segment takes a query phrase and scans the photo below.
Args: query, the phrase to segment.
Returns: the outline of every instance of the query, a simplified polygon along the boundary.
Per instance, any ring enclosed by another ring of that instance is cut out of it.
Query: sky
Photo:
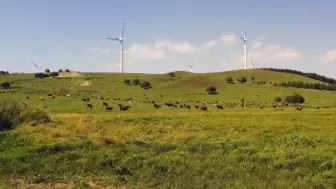
[[[181,0],[145,0],[141,1],[129,0],[118,1],[112,0],[57,0],[52,1],[32,0],[0,0],[0,70],[5,70],[11,72],[37,72],[36,68],[32,66],[31,61],[55,71],[59,69],[67,69],[86,72],[118,72],[118,65],[120,61],[120,42],[105,39],[119,37],[123,23],[125,22],[124,39],[124,72],[132,73],[136,72],[145,73],[166,73],[172,71],[190,71],[189,64],[193,63],[193,71],[201,73],[244,69],[244,48],[241,38],[246,31],[248,55],[248,68],[251,68],[251,57],[256,68],[267,67],[295,69],[306,72],[313,72],[331,77],[336,78],[336,30],[335,13],[336,1],[330,0],[298,0],[294,1],[284,0],[280,1],[258,0],[243,1],[213,0],[209,1]]]

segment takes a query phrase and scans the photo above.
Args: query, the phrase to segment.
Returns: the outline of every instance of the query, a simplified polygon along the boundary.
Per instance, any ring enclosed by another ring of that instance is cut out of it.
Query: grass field
[[[39,96],[44,96],[48,93],[56,94],[56,99],[48,99],[44,102],[49,106],[46,110],[51,116],[52,122],[43,124],[25,123],[12,130],[0,131],[0,188],[90,188],[121,188],[306,188],[336,188],[336,108],[313,109],[308,107],[298,112],[293,107],[275,108],[270,107],[274,97],[299,93],[307,99],[304,105],[334,105],[336,101],[335,92],[303,89],[273,87],[270,83],[292,80],[308,82],[318,82],[305,77],[289,74],[258,70],[247,70],[218,73],[196,74],[177,72],[173,79],[169,75],[86,73],[79,77],[34,79],[32,75],[20,75],[0,76],[0,82],[13,81],[12,88],[1,94],[0,98],[5,100],[14,99],[25,102],[32,106],[42,106]],[[166,107],[156,110],[151,104],[139,103],[147,98],[160,102],[182,100],[218,101],[222,103],[239,102],[242,97],[248,100],[259,102],[268,101],[268,105],[264,109],[254,108],[227,108],[218,111],[209,103],[209,111],[205,112],[195,109],[174,109]],[[105,112],[101,104],[102,100],[92,99],[93,109],[88,109],[80,99],[83,95],[110,98],[106,101],[115,108],[117,104],[111,98],[127,98],[132,97],[134,101],[129,112]],[[249,81],[245,84],[228,84],[224,79],[229,76],[236,78],[242,76],[255,77],[257,81],[266,81],[267,85],[256,85]],[[135,78],[151,82],[153,88],[145,90],[137,86],[125,86],[122,80]],[[210,85],[217,87],[218,95],[206,95],[205,88]],[[24,99],[28,93],[31,100]]]

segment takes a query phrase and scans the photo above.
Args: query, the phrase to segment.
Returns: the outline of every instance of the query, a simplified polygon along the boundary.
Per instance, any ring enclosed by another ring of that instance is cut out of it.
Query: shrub
[[[59,76],[59,73],[57,72],[52,72],[51,71],[50,76],[53,77]]]
[[[59,74],[60,73],[64,71],[61,69],[58,70]]]
[[[282,101],[282,98],[280,97],[275,97],[274,100],[274,102],[278,103]]]
[[[0,86],[1,87],[5,89],[8,89],[10,87],[10,83],[8,82],[3,82],[5,83],[1,83]]]
[[[132,83],[134,84],[132,85],[139,85],[140,84],[140,80],[138,79],[133,79]]]
[[[146,81],[145,81],[139,86],[145,89],[147,89],[152,88],[150,82]]]
[[[175,77],[175,73],[173,72],[171,72],[167,74],[171,77]]]
[[[231,77],[227,77],[226,80],[228,83],[233,83],[233,78]]]
[[[45,112],[39,109],[33,109],[18,102],[14,101],[10,101],[6,100],[8,101],[1,101],[0,104],[0,130],[6,130],[13,129],[17,126],[23,123],[25,123],[33,121],[38,124],[46,123],[51,121],[49,115]]]
[[[47,74],[43,73],[36,73],[35,76],[35,78],[37,78],[41,79],[47,77],[51,77]]]
[[[0,75],[8,75],[9,74],[8,70],[7,72],[5,71],[0,71]]]
[[[65,72],[69,73],[71,71],[69,69],[65,69]]]
[[[130,84],[130,79],[124,79],[124,84],[126,85],[130,85],[131,83]]]
[[[216,91],[216,87],[212,86],[208,86],[206,89],[206,92],[209,94],[218,94]]]
[[[240,77],[236,79],[238,82],[243,83],[247,82],[247,79],[244,77]]]
[[[255,82],[255,77],[251,77],[251,80],[254,85]]]
[[[296,94],[297,95],[286,96],[284,100],[285,103],[304,103],[305,101],[304,97],[300,95]]]
[[[45,73],[50,73],[50,69],[45,69]]]

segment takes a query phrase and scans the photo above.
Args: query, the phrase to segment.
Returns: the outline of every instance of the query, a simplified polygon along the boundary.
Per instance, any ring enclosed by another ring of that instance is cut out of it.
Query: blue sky
[[[32,0],[28,1],[20,0],[1,0],[0,5],[0,22],[1,26],[0,37],[0,70],[8,70],[12,72],[36,72],[30,61],[44,65],[53,70],[68,68],[74,70],[90,72],[117,72],[117,64],[120,58],[120,45],[116,42],[107,40],[106,37],[118,37],[123,23],[126,22],[124,37],[125,56],[124,61],[125,72],[164,73],[176,70],[189,70],[188,65],[194,60],[194,72],[212,72],[239,69],[243,69],[243,42],[238,38],[247,32],[249,61],[252,56],[256,67],[281,67],[302,70],[309,72],[315,72],[336,78],[336,40],[334,36],[336,31],[335,14],[336,1],[323,1],[303,0],[291,1],[287,0],[279,1],[234,1],[214,0],[210,1],[172,0],[168,1],[160,0],[129,1],[99,0],[62,0],[52,1]]]

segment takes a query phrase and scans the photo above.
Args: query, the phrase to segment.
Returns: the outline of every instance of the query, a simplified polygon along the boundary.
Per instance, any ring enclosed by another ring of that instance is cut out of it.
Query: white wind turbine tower
[[[38,65],[31,61],[32,65],[35,67],[39,70],[45,65]]]
[[[120,57],[121,55],[120,60],[120,73],[123,73],[123,47],[124,37],[123,39],[124,27],[125,23],[124,22],[121,33],[119,38],[108,38],[106,39],[112,40],[119,41],[121,46],[120,45],[121,49],[121,52]]]
[[[252,58],[251,56],[251,61],[252,69],[254,69],[254,63],[252,59]]]
[[[244,34],[244,37],[240,37],[243,41],[244,42],[244,46],[245,60],[245,69],[247,69],[247,44],[246,31]]]
[[[189,63],[190,71],[191,72],[193,72],[193,61],[190,65]]]

